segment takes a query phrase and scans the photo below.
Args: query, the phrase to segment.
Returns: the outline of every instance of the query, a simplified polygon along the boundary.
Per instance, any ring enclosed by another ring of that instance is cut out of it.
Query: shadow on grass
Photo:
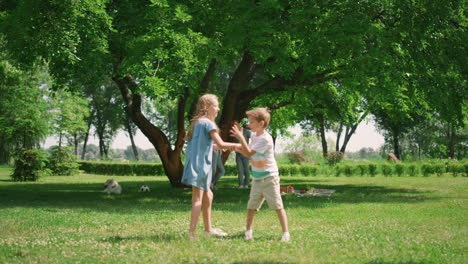
[[[419,261],[411,261],[395,262],[387,261],[377,260],[373,260],[367,263],[368,264],[433,264],[437,263],[437,262],[425,260]]]
[[[13,182],[0,186],[0,208],[29,207],[35,207],[65,209],[82,209],[91,211],[108,212],[119,214],[133,214],[163,211],[178,211],[189,212],[191,208],[191,189],[172,188],[166,180],[151,178],[144,181],[138,180],[126,180],[121,182],[123,190],[121,195],[102,193],[103,183],[45,183],[41,182],[29,183],[19,183]],[[331,204],[346,203],[417,203],[437,199],[428,196],[429,192],[421,192],[415,189],[391,188],[375,184],[361,185],[346,184],[342,185],[330,185],[326,182],[333,182],[333,179],[316,181],[312,177],[305,180],[286,179],[287,184],[292,184],[297,189],[305,188],[309,186],[322,189],[336,189],[335,193],[329,197],[298,197],[293,194],[282,196],[287,208],[322,208]],[[213,209],[219,211],[244,212],[249,196],[250,189],[236,189],[237,179],[229,177],[222,182],[219,189],[214,192],[214,200]],[[139,188],[143,183],[151,187],[151,192],[143,193],[138,192]]]
[[[146,236],[112,236],[101,239],[101,242],[117,243],[129,241],[141,241],[145,240],[158,241],[162,241],[166,242],[171,241],[178,241],[182,239],[186,239],[188,240],[189,239],[181,236],[182,235],[170,234],[165,233],[163,234],[154,234]]]

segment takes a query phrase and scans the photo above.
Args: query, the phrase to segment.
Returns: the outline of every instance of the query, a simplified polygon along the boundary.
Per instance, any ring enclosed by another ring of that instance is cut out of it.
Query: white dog
[[[104,184],[105,189],[102,191],[108,194],[113,193],[120,194],[122,190],[121,186],[119,184],[116,180],[112,179],[108,179]]]

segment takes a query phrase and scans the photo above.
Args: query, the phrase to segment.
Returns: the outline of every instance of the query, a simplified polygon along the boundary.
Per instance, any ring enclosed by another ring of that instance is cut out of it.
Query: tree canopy
[[[466,92],[466,22],[464,0],[446,2],[434,0],[416,1],[393,0],[361,1],[302,1],[280,0],[250,1],[191,0],[179,1],[151,0],[96,0],[70,1],[48,0],[3,1],[0,7],[0,24],[5,41],[4,46],[12,60],[19,65],[28,66],[40,60],[48,63],[50,72],[57,84],[79,89],[85,86],[98,88],[108,80],[113,80],[121,94],[127,111],[134,122],[155,147],[159,154],[171,183],[178,185],[182,174],[181,152],[183,148],[186,122],[199,95],[213,91],[222,97],[222,109],[219,122],[223,138],[229,140],[229,129],[233,121],[241,119],[247,109],[258,104],[277,106],[291,105],[288,111],[282,111],[283,121],[301,114],[302,119],[324,107],[329,119],[333,114],[349,124],[351,109],[357,105],[349,100],[357,100],[394,116],[393,109],[385,106],[397,103],[399,109],[408,109],[414,106],[427,104],[456,127],[463,126],[464,115],[461,110]],[[142,102],[146,96],[161,106],[167,100],[175,101],[177,134],[169,138],[167,132],[152,123],[142,109]],[[334,87],[344,92],[328,94],[334,98],[320,98],[324,87]],[[295,104],[291,99],[308,98],[310,111],[304,111],[304,104]],[[272,123],[274,130],[284,128],[290,122]],[[316,104],[321,99],[326,100],[323,107]]]

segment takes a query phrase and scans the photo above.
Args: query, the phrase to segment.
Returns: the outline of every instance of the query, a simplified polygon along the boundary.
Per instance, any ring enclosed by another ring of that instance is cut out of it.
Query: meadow
[[[289,243],[280,243],[281,229],[275,213],[267,208],[266,204],[256,216],[254,230],[254,241],[244,241],[243,236],[248,190],[235,188],[237,179],[232,176],[224,176],[219,183],[220,189],[215,191],[212,217],[214,225],[230,233],[226,238],[205,237],[200,221],[197,241],[190,241],[187,237],[191,204],[191,193],[189,189],[172,188],[165,176],[113,176],[123,187],[123,193],[119,195],[102,194],[103,184],[109,176],[86,174],[46,177],[37,182],[13,182],[10,178],[11,168],[0,166],[0,263],[364,263],[468,263],[466,239],[468,235],[467,198],[468,178],[445,175],[426,177],[323,177],[288,176],[282,178],[282,184],[292,185],[297,189],[315,188],[336,189],[331,197],[301,197],[291,194],[282,197],[287,211],[292,239]],[[142,194],[137,190],[143,184],[149,185],[152,191]]]

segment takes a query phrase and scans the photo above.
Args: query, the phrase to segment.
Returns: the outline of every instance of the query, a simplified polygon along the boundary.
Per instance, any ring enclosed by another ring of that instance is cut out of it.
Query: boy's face
[[[248,118],[250,130],[254,132],[258,132],[263,129],[264,129],[264,121],[258,121],[258,120],[254,118],[249,116]]]

